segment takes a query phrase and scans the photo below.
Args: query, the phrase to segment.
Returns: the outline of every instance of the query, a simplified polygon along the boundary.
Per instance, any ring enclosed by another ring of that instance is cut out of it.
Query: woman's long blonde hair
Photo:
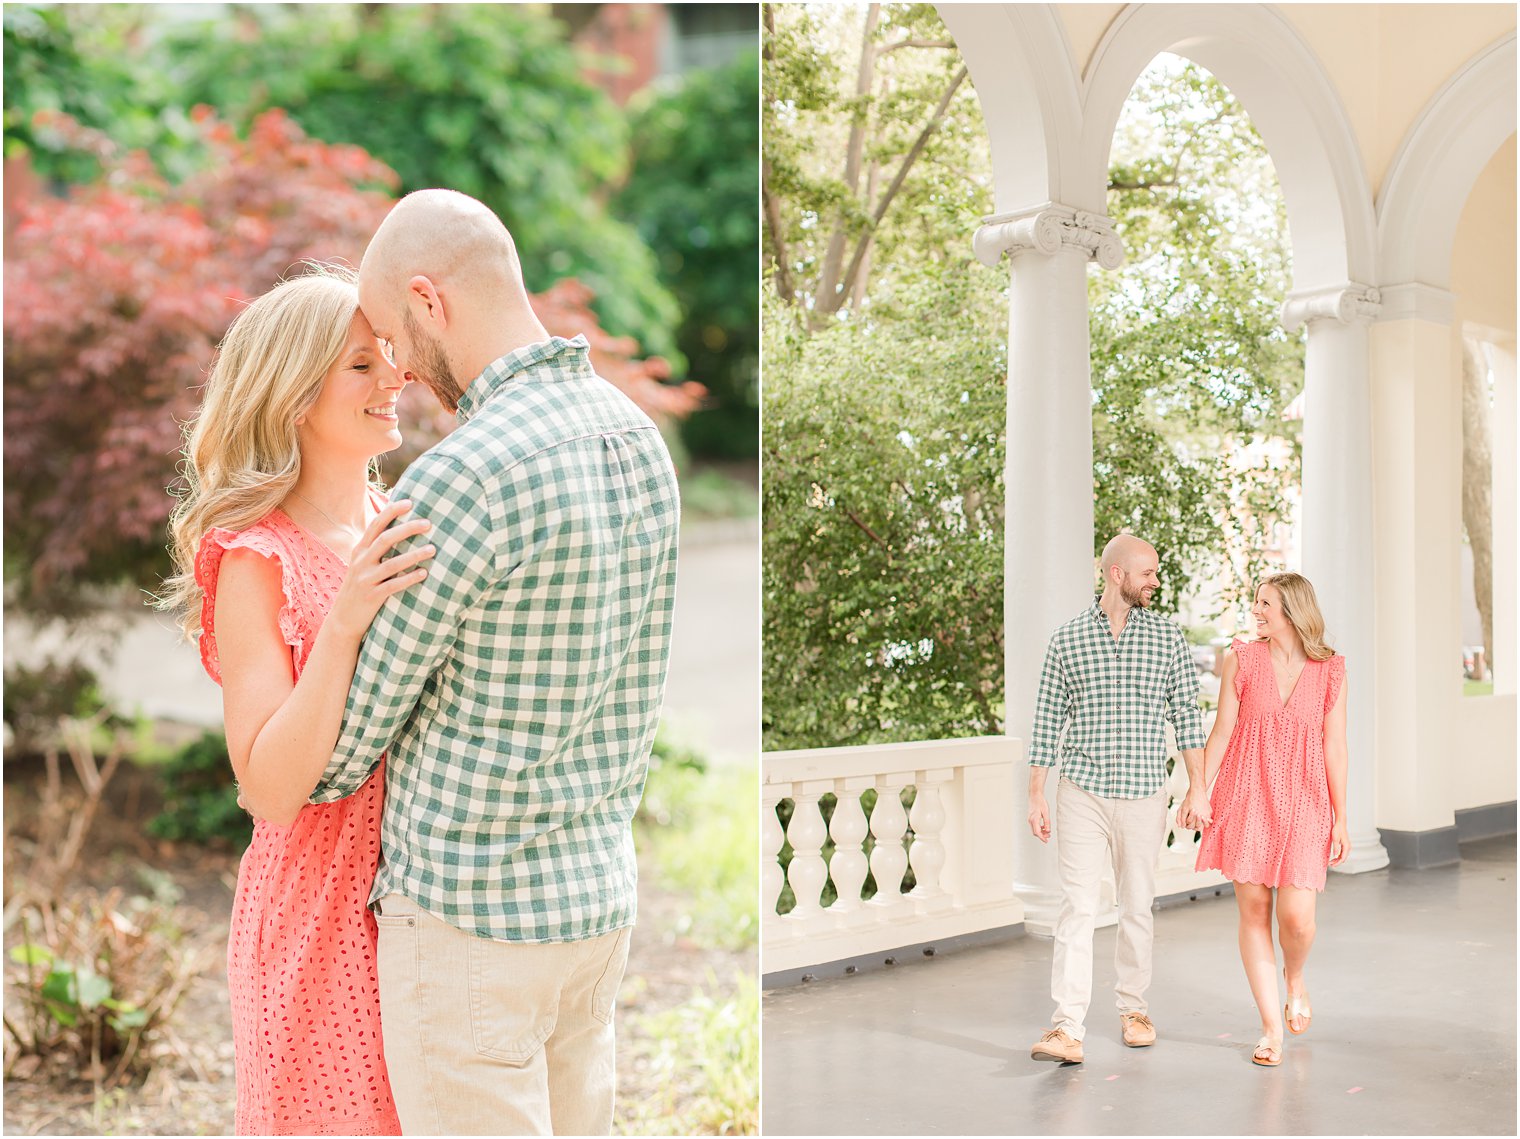
[[[1296,572],[1278,572],[1263,578],[1258,585],[1271,585],[1278,591],[1284,615],[1298,634],[1309,659],[1317,661],[1328,660],[1335,652],[1325,641],[1325,622],[1312,585],[1306,578]]]
[[[257,523],[284,500],[300,477],[301,459],[297,422],[317,401],[326,374],[339,357],[358,307],[356,274],[345,267],[309,262],[309,272],[282,282],[247,306],[233,321],[221,343],[198,414],[187,425],[181,472],[188,485],[170,519],[171,554],[175,571],[157,602],[159,608],[175,613],[186,639],[196,639],[201,628],[202,589],[195,579],[195,558],[204,535],[215,526],[239,532]]]

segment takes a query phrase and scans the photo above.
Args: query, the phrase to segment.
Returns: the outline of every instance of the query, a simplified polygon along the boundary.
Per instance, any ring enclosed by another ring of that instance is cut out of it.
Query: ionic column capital
[[[1050,255],[1064,249],[1079,249],[1106,269],[1117,269],[1124,259],[1123,245],[1108,217],[1055,203],[1048,203],[1039,207],[986,217],[975,233],[973,244],[976,256],[989,267],[995,266],[1005,254],[1012,256],[1031,250]]]
[[[1319,320],[1333,319],[1342,324],[1369,324],[1377,318],[1381,305],[1381,296],[1378,288],[1351,282],[1339,285],[1290,293],[1282,306],[1280,321],[1288,332],[1293,333],[1306,324]]]

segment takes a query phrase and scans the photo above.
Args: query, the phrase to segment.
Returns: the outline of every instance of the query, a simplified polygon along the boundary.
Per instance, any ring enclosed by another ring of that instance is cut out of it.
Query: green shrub
[[[4,1023],[16,1046],[10,1062],[30,1054],[98,1087],[149,1067],[154,1044],[201,965],[197,952],[186,945],[177,908],[179,892],[158,890],[155,897],[74,893],[71,903],[34,903],[20,910],[21,941],[8,952],[7,983],[17,1002],[19,1014]]]
[[[50,660],[34,668],[19,664],[4,671],[3,718],[12,731],[18,752],[37,751],[55,735],[59,722],[69,719],[87,720],[104,711],[107,705],[100,691],[98,679],[91,668],[76,660],[63,663]]]
[[[246,846],[252,835],[252,819],[237,803],[237,792],[226,741],[220,732],[207,732],[170,757],[161,768],[165,803],[163,810],[147,823],[148,832],[158,837],[181,842],[228,842],[239,848]]]

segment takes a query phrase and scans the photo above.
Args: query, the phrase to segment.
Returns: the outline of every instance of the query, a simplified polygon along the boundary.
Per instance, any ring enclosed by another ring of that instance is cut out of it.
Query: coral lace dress
[[[236,1054],[236,1131],[240,1134],[401,1134],[383,1058],[376,967],[377,928],[366,904],[378,862],[383,786],[383,766],[354,795],[330,804],[306,806],[288,828],[259,820],[241,862],[230,925],[227,966]],[[204,591],[200,650],[207,673],[222,683],[213,618],[220,561],[228,549],[248,549],[280,563],[284,596],[278,624],[291,653],[293,676],[300,675],[347,568],[337,555],[276,510],[245,531],[213,529],[203,539],[197,555],[196,578]]]
[[[1344,681],[1344,657],[1338,654],[1324,661],[1307,661],[1286,704],[1280,696],[1267,641],[1232,642],[1238,663],[1234,686],[1240,702],[1238,717],[1210,798],[1212,822],[1202,833],[1195,869],[1218,869],[1233,881],[1324,890],[1333,821],[1324,749],[1324,724]]]

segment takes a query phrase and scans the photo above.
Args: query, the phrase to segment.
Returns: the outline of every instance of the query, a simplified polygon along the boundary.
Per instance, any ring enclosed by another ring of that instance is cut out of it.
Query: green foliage
[[[840,321],[807,336],[798,316],[770,296],[765,314],[764,478],[762,490],[765,747],[775,749],[987,734],[1000,731],[1002,674],[1003,465],[1004,347],[995,333],[996,277],[924,266],[912,286],[899,285],[890,297],[888,320]],[[945,320],[943,306],[987,317],[987,326]]]
[[[251,840],[252,821],[248,813],[237,805],[237,792],[226,741],[220,732],[207,732],[171,756],[160,769],[165,801],[164,809],[147,823],[147,830],[157,837],[180,842],[229,842],[240,850]]]
[[[1127,528],[1145,536],[1160,552],[1163,587],[1157,607],[1172,611],[1194,581],[1224,571],[1244,589],[1266,568],[1287,490],[1298,478],[1297,424],[1284,420],[1285,407],[1302,386],[1302,340],[1285,333],[1278,318],[1290,276],[1285,207],[1263,142],[1233,95],[1197,66],[1166,56],[1140,77],[1116,131],[1110,175],[1110,213],[1126,246],[1127,262],[1117,271],[1090,274],[1092,383],[1094,395],[1095,554],[1111,534]]]
[[[766,64],[763,93],[766,230],[764,259],[780,297],[805,307],[815,319],[875,303],[882,285],[928,261],[949,268],[967,263],[975,220],[989,211],[991,179],[979,106],[954,43],[932,5],[925,4],[884,5],[873,28],[864,6],[766,4]],[[871,78],[865,93],[856,92],[862,66]],[[951,99],[942,117],[936,110],[947,93]],[[849,268],[859,254],[860,264],[852,278]]]
[[[60,112],[87,127],[107,131],[117,144],[127,148],[152,145],[162,158],[184,147],[195,133],[183,109],[162,106],[155,93],[161,81],[159,72],[143,65],[138,26],[147,10],[123,5],[101,5],[82,20],[63,6],[4,5],[4,155],[8,160],[26,154],[34,170],[48,180],[71,184],[93,181],[102,170],[96,155],[80,149],[34,120],[38,112]]]
[[[653,1101],[627,1105],[630,1115],[619,1122],[623,1133],[635,1135],[748,1135],[759,1134],[760,997],[756,979],[750,970],[735,970],[729,992],[720,992],[716,978],[709,973],[707,989],[678,1007],[638,1018],[649,1044],[638,1060],[655,1070],[664,1094]]]
[[[679,933],[705,945],[730,949],[743,949],[756,943],[758,936],[754,897],[758,880],[758,791],[752,769],[726,766],[710,767],[698,755],[660,739],[637,817],[641,872],[654,874],[666,888],[681,892],[689,903],[678,924]]]
[[[756,454],[758,428],[757,221],[755,206],[759,136],[757,97],[758,58],[750,53],[721,68],[689,73],[673,90],[647,92],[630,107],[634,163],[630,179],[615,201],[615,210],[658,254],[661,279],[680,302],[684,315],[676,334],[677,346],[689,363],[689,374],[708,387],[717,404],[682,423],[682,438],[695,455],[750,458]]]
[[[561,278],[575,276],[592,287],[601,321],[612,333],[635,336],[649,352],[676,357],[672,331],[680,318],[676,302],[661,284],[657,261],[632,227],[614,217],[605,204],[627,174],[630,158],[627,123],[612,99],[582,76],[583,60],[554,19],[536,7],[507,5],[318,5],[239,6],[231,13],[219,9],[166,26],[165,52],[186,101],[208,103],[241,128],[269,107],[284,107],[315,139],[359,145],[397,170],[404,191],[441,185],[472,195],[495,210],[515,236],[529,289],[538,292]]]
[[[681,481],[681,502],[683,518],[752,518],[758,513],[758,496],[752,482],[730,477],[718,470],[705,468],[686,475]]]
[[[33,1055],[98,1084],[109,1083],[150,1066],[153,1048],[200,965],[197,953],[184,945],[175,892],[124,898],[118,890],[101,897],[87,891],[73,894],[70,901],[26,905],[19,912],[21,940],[7,953],[6,983],[18,1009],[14,1014],[8,997],[5,1026],[16,1046],[14,1056]]]
[[[97,1013],[115,1033],[123,1034],[147,1025],[147,1013],[133,1002],[113,997],[114,987],[110,979],[99,974],[87,963],[78,964],[57,959],[44,945],[24,943],[13,948],[9,955],[12,962],[27,967],[29,973],[37,978],[35,998],[56,1024],[71,1029]]]
[[[37,750],[64,719],[87,720],[107,710],[107,704],[100,691],[98,679],[92,669],[77,660],[64,663],[49,660],[34,668],[19,664],[6,669],[4,675],[3,720],[11,728],[17,751],[24,752]]]

